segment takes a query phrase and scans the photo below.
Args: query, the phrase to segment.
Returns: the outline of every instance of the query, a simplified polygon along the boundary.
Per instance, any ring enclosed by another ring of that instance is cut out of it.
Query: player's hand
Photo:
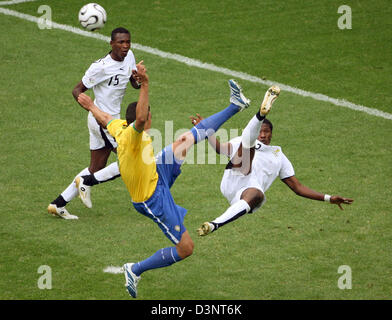
[[[137,79],[137,70],[132,70],[132,74],[130,78],[130,82],[131,84],[134,89],[140,89],[141,85],[141,84]]]
[[[78,97],[78,102],[82,107],[88,111],[90,111],[94,104],[93,100],[87,95],[83,93],[80,93]]]
[[[136,66],[137,68],[136,72],[133,72],[133,76],[135,80],[141,84],[146,83],[148,83],[148,79],[147,70],[144,64],[142,63],[145,61],[141,60]]]
[[[330,201],[333,204],[337,204],[342,211],[343,209],[342,204],[346,204],[348,205],[352,204],[354,200],[349,198],[345,198],[337,195],[335,196],[331,196]]]
[[[199,115],[201,114],[196,113],[197,118],[192,116],[190,116],[191,121],[194,126],[201,122],[204,118],[201,116]]]

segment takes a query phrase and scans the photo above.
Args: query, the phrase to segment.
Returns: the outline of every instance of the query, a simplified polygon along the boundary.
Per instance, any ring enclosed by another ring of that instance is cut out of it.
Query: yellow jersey
[[[151,137],[144,131],[140,132],[135,129],[134,124],[127,126],[126,120],[116,119],[112,119],[107,126],[109,133],[115,138],[118,145],[117,150],[118,159],[121,176],[128,190],[133,202],[143,202],[149,199],[154,192],[158,181],[158,176]]]

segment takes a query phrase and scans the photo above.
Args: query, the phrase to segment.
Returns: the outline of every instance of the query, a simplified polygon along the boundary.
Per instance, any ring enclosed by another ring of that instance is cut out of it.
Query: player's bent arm
[[[221,154],[225,155],[229,157],[231,154],[232,150],[232,146],[230,142],[222,143],[217,139],[215,135],[213,135],[208,137],[208,141],[209,143],[213,148],[216,152],[217,154]]]
[[[72,92],[72,94],[75,100],[78,101],[78,96],[79,98],[80,93],[83,93],[89,89],[86,87],[85,86],[81,80],[75,87]]]
[[[217,139],[215,135],[212,135],[208,137],[208,141],[209,143],[216,152],[218,154],[223,154],[229,157],[231,154],[232,150],[232,146],[230,142],[222,143]],[[196,117],[192,116],[190,118],[193,125],[195,126],[199,123],[204,119],[201,115],[197,113]]]
[[[104,128],[106,128],[107,124],[113,119],[114,119],[111,115],[99,109],[93,102],[91,98],[87,95],[83,93],[82,93],[78,96],[77,100],[80,105],[85,109],[88,111],[92,112],[93,115],[99,124]]]
[[[99,109],[98,107],[94,105],[95,106],[91,109],[90,110],[97,121],[103,128],[106,128],[110,121],[114,119],[111,115]]]
[[[299,181],[295,176],[294,176],[286,178],[281,180],[286,184],[286,185],[290,187],[290,189],[294,191],[297,195],[314,200],[324,201],[325,199],[325,194],[320,193],[311,189],[306,186],[302,185]],[[342,204],[352,204],[354,200],[349,198],[342,197],[338,195],[333,195],[335,196],[330,196],[329,202],[333,204],[337,204],[342,211],[343,209],[344,208],[340,205]]]
[[[290,189],[298,195],[307,198],[314,200],[324,201],[324,194],[318,192],[311,189],[306,186],[301,184],[299,180],[294,176],[292,176],[282,180]]]

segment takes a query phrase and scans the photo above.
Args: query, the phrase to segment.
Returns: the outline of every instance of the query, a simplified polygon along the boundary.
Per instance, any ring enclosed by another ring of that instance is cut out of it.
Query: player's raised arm
[[[105,129],[107,125],[113,118],[111,115],[101,110],[96,106],[91,98],[87,95],[83,93],[80,93],[77,100],[80,105],[85,109],[88,111],[91,111],[93,115],[99,124]]]
[[[332,196],[320,193],[311,189],[304,185],[300,183],[298,179],[294,176],[287,178],[282,180],[288,187],[298,195],[309,199],[323,201],[327,201],[333,204],[337,204],[342,211],[343,209],[342,204],[351,204],[354,200],[349,198],[345,198],[338,195]]]
[[[149,80],[145,66],[143,64],[143,60],[137,65],[138,69],[135,77],[141,85],[138,102],[136,108],[136,119],[134,123],[134,126],[137,131],[144,131],[144,126],[148,119],[149,111]]]

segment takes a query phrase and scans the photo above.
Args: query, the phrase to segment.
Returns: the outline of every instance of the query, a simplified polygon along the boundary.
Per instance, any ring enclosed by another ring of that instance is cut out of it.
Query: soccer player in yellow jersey
[[[249,106],[249,100],[242,94],[240,86],[233,80],[229,80],[229,86],[231,91],[230,104],[227,108],[203,120],[187,132],[182,135],[172,144],[166,147],[155,157],[151,139],[147,132],[151,125],[151,115],[149,107],[149,80],[144,64],[139,62],[136,78],[141,85],[138,103],[129,104],[126,115],[126,120],[116,119],[96,107],[90,97],[81,92],[78,98],[80,105],[92,113],[101,126],[108,129],[109,133],[116,139],[119,167],[122,178],[130,194],[134,206],[137,211],[150,218],[157,224],[166,236],[175,246],[161,249],[148,258],[137,263],[127,263],[123,266],[128,293],[136,299],[137,293],[137,285],[140,279],[140,275],[147,270],[169,266],[184,259],[193,253],[194,244],[183,223],[187,210],[177,205],[172,197],[170,189],[176,179],[181,172],[180,168],[186,156],[188,150],[195,144],[213,134],[226,121],[239,111]]]

